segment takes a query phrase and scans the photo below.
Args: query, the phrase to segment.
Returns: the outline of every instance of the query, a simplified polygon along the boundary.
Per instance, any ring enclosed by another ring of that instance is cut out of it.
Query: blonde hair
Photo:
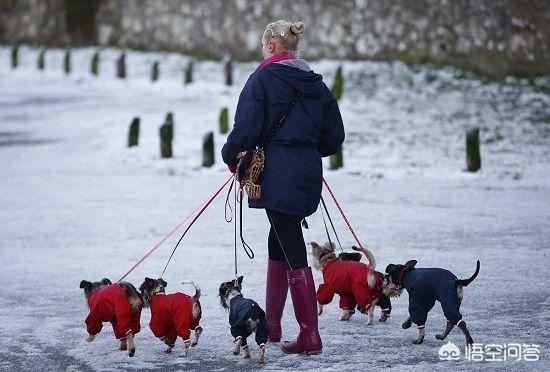
[[[279,20],[268,24],[263,34],[263,40],[267,41],[271,39],[276,39],[284,50],[297,51],[299,36],[304,33],[304,22],[290,22],[283,20]]]

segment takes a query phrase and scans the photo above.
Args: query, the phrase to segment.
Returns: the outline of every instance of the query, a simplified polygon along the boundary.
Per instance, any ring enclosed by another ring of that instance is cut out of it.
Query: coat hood
[[[273,74],[287,83],[306,97],[317,98],[321,97],[325,92],[322,76],[312,71],[310,67],[304,59],[291,59],[269,64],[263,68],[269,73]]]

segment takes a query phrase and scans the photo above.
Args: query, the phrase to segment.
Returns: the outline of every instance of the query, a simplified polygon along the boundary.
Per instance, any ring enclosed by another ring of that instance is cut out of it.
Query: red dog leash
[[[323,176],[323,182],[330,194],[340,213],[345,221],[347,225],[358,245],[362,250],[364,248],[363,247],[357,236],[348,219],[336,198],[332,190],[328,184],[325,178]]]
[[[167,234],[149,251],[126,272],[118,281],[119,283],[124,279],[136,268],[157,249],[171,236],[188,220],[196,214],[200,209],[201,211],[196,217],[197,219],[200,215],[216,197],[230,181],[233,176],[233,174],[210,198],[201,204],[189,215],[179,223]]]

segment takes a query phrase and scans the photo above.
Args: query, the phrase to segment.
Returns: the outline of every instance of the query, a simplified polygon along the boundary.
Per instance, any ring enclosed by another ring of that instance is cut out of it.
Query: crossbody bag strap
[[[287,83],[288,86],[292,88],[295,92],[294,97],[289,107],[279,120],[272,125],[269,122],[269,106],[267,96],[267,90],[263,80],[260,78],[260,82],[263,88],[264,98],[264,120],[262,132],[261,136],[260,141],[257,146],[260,149],[264,147],[269,143],[276,133],[280,128],[288,115],[296,103],[298,99],[301,94],[293,87]]]
[[[281,127],[287,117],[298,100],[300,96],[300,92],[296,91],[293,99],[289,107],[282,117],[272,125],[271,124],[263,134],[262,139],[260,142],[259,147],[262,148],[269,143]]]

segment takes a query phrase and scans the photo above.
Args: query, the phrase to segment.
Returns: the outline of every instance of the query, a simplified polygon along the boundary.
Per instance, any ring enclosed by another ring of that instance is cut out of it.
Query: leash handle
[[[203,206],[188,226],[176,244],[165,266],[161,275],[161,279],[165,273],[168,266],[172,258],[180,243],[193,225],[202,214],[207,208],[215,199],[219,194],[232,179],[233,177],[233,173],[228,180],[217,190]]]
[[[337,200],[333,192],[325,178],[323,176],[323,182],[339,211],[346,223],[355,240],[360,248],[363,249],[363,247],[357,236],[348,219]]]
[[[250,259],[254,259],[255,255],[252,249],[246,242],[244,239],[243,234],[243,217],[242,219],[243,213],[242,214],[243,208],[243,191],[242,187],[239,191],[241,201],[240,202],[240,223],[239,230],[241,242],[244,250],[247,255]]]

